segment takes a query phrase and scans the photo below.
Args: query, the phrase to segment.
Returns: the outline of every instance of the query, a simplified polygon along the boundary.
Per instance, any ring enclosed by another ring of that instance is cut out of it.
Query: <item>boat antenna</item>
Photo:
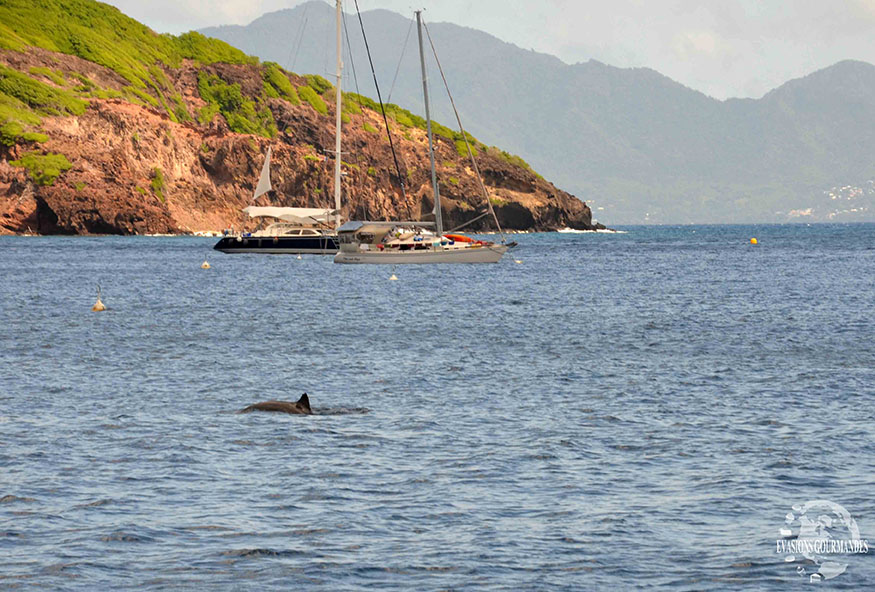
[[[468,140],[468,135],[465,131],[461,121],[460,116],[452,96],[432,39],[429,32],[427,25],[423,22],[424,27],[443,82],[450,101],[464,142],[474,171],[476,175],[481,189],[485,198],[489,213],[491,213],[497,229],[502,238],[502,242],[506,242],[506,238],[501,227],[481,175],[475,158]]]
[[[420,56],[425,113],[426,117],[431,173],[433,192],[436,235],[438,241],[442,240],[443,232],[439,188],[437,181],[434,152],[432,127],[431,123],[428,90],[428,81],[423,48],[422,25],[421,16],[422,10],[415,11],[417,26]]]
[[[384,122],[397,175],[402,193],[402,197],[406,204],[406,192],[404,180],[401,171],[389,126],[388,120],[378,84],[373,62],[361,16],[358,4],[358,0],[354,0],[356,10],[362,33],[365,46],[377,94],[381,112]]]

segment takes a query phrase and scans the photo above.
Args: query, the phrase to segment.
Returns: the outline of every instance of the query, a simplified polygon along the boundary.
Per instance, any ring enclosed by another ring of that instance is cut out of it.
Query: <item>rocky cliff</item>
[[[251,225],[239,211],[249,203],[268,146],[273,149],[272,179],[274,190],[257,201],[258,205],[322,207],[333,203],[334,88],[318,77],[302,77],[258,61],[235,64],[184,59],[172,66],[157,62],[149,68],[146,88],[138,89],[124,73],[74,55],[30,46],[0,50],[0,108],[10,104],[14,115],[0,118],[4,130],[0,154],[0,233],[81,234],[185,233]],[[344,94],[342,207],[347,218],[420,219],[432,208],[426,133],[415,116],[392,105],[389,122],[406,186],[406,198],[402,197],[382,117],[367,98]],[[566,227],[592,229],[591,212],[584,203],[544,180],[518,158],[470,138],[489,195],[502,225],[509,230],[545,230]],[[450,229],[485,212],[485,200],[459,137],[444,128],[437,137],[436,158],[446,227]],[[465,229],[475,231],[491,228],[488,216]],[[55,99],[34,99],[32,87]]]

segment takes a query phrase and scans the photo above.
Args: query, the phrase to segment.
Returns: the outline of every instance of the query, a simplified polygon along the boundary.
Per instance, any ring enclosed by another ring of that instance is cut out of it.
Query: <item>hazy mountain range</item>
[[[525,50],[479,31],[448,23],[433,23],[428,27],[467,130],[480,140],[518,154],[557,185],[587,201],[600,221],[611,223],[761,222],[795,220],[875,220],[875,65],[847,60],[783,85],[759,99],[715,100],[647,68],[620,69],[595,61],[569,65],[552,56]],[[265,15],[246,26],[227,26],[205,29],[200,32],[300,73],[330,74],[333,70],[334,14],[330,5],[317,1]],[[384,10],[373,10],[362,15],[383,96],[413,111],[422,111],[416,32],[409,18]],[[346,57],[347,77],[355,70],[355,80],[345,80],[344,88],[376,96],[356,16],[347,14],[346,23],[352,58]],[[449,126],[455,122],[433,59],[429,60],[435,119]]]

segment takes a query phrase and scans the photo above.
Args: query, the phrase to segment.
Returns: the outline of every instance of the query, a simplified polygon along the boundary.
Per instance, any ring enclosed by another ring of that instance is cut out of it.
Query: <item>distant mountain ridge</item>
[[[591,204],[595,214],[608,223],[654,223],[784,221],[810,209],[806,219],[875,220],[875,202],[867,200],[836,218],[828,193],[831,188],[852,185],[863,187],[875,177],[875,66],[866,62],[844,61],[778,87],[761,98],[718,101],[647,68],[620,69],[593,60],[568,66],[556,57],[525,50],[480,31],[448,23],[430,23],[429,29],[467,129],[481,140],[521,155],[538,171]],[[224,26],[201,30],[247,52],[302,72],[326,73],[334,53],[327,32],[334,26],[331,6],[317,0],[260,17],[247,26]],[[392,83],[411,20],[386,10],[372,10],[362,15],[384,96],[409,107],[421,104],[414,31],[410,35],[394,89]],[[361,94],[375,96],[356,18],[347,15],[353,59]],[[454,120],[447,101],[434,101],[434,118],[446,123]],[[436,97],[443,94],[436,68],[431,67],[431,88]]]

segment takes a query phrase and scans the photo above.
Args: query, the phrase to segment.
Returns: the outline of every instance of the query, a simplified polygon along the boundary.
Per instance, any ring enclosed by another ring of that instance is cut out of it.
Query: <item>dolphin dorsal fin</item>
[[[307,393],[304,393],[297,402],[300,405],[306,408],[308,411],[311,410],[309,400]]]

